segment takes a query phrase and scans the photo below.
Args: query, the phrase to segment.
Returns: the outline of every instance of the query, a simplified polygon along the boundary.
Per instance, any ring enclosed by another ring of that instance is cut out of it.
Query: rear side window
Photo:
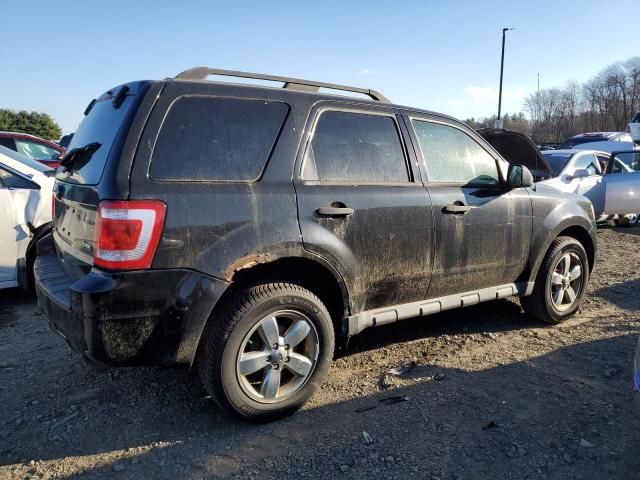
[[[184,96],[176,100],[169,109],[155,144],[150,167],[150,175],[153,180],[176,181],[255,181],[260,177],[270,155],[289,109],[287,104],[269,101],[195,96]]]
[[[404,152],[394,118],[390,116],[377,115],[337,111],[328,111],[321,114],[317,122],[311,143],[306,152],[304,163],[303,176],[304,180],[312,180],[332,182],[395,183],[409,181]]]

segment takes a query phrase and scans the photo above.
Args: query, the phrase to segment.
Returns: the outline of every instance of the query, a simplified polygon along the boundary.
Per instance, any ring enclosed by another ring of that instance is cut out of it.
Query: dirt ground
[[[15,291],[0,291],[0,478],[259,478],[584,479],[640,479],[640,407],[635,403],[631,382],[632,353],[640,328],[640,229],[603,228],[599,232],[599,262],[581,313],[561,326],[547,327],[524,318],[516,300],[504,300],[369,330],[352,340],[347,351],[336,358],[325,386],[302,411],[284,421],[258,426],[242,424],[219,411],[206,396],[195,374],[186,370],[124,369],[101,372],[87,366],[48,326],[31,296]],[[416,367],[399,377],[385,373],[393,367],[410,365],[413,360]]]

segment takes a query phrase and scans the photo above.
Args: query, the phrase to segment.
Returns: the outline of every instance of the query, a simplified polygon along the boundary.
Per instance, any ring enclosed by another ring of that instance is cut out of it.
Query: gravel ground
[[[504,300],[369,330],[352,340],[347,351],[336,358],[324,387],[301,412],[280,422],[258,426],[242,424],[220,412],[206,396],[194,372],[154,369],[96,370],[86,365],[48,326],[31,296],[13,290],[0,292],[0,478],[22,478],[282,478],[551,479],[632,479],[640,476],[640,426],[632,392],[630,372],[635,341],[640,330],[640,229],[603,228],[599,232],[599,263],[580,314],[561,326],[548,327],[523,318],[517,300]],[[412,369],[399,377],[385,373],[393,367],[413,365]]]

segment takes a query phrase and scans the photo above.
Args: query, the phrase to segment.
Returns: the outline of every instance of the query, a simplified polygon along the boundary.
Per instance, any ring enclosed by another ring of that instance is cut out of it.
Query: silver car
[[[638,213],[622,214],[615,205],[628,201],[628,195],[635,196],[640,213],[640,199],[639,195],[640,179],[637,157],[640,153],[631,151],[612,153],[593,150],[575,149],[565,149],[563,150],[549,150],[541,152],[552,170],[553,178],[544,181],[544,183],[563,191],[585,195],[592,201],[599,222],[615,219],[616,224],[623,226],[635,226],[640,218]],[[635,179],[635,186],[620,181]],[[618,174],[632,174],[628,177],[622,177]]]

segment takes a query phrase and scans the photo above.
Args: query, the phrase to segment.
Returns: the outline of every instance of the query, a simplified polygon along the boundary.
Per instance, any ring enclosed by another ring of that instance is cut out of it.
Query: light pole
[[[502,29],[502,44],[501,65],[500,74],[499,97],[498,111],[497,120],[499,124],[501,117],[501,111],[502,91],[503,77],[504,59],[505,41],[505,37],[506,31],[512,30],[514,29],[510,27],[506,27]]]

